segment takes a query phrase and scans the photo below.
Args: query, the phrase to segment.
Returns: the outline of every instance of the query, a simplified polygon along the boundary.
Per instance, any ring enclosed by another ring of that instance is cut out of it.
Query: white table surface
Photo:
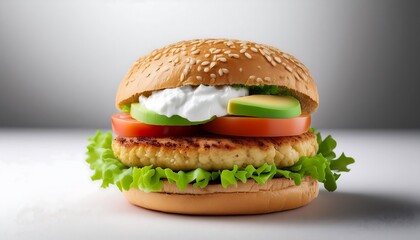
[[[0,129],[0,239],[122,239],[126,237],[134,239],[308,239],[420,239],[420,130],[379,131],[369,130],[323,130],[324,135],[330,132],[338,142],[338,151],[345,150],[346,154],[354,157],[356,161],[350,173],[342,175],[338,182],[339,188],[334,194],[322,190],[319,197],[308,206],[295,210],[271,214],[251,216],[218,217],[188,216],[167,214],[145,210],[128,204],[116,187],[101,189],[98,182],[89,181],[91,173],[83,158],[88,136],[95,134],[94,130]]]

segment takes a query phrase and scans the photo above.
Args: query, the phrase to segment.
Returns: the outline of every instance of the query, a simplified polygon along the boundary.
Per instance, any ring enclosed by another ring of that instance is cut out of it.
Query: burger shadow
[[[317,199],[308,205],[297,209],[276,213],[260,215],[235,216],[227,217],[214,217],[210,220],[244,223],[248,222],[254,224],[274,225],[281,224],[298,224],[343,223],[353,223],[357,224],[364,223],[371,223],[392,224],[405,225],[420,224],[420,202],[400,199],[390,196],[364,194],[360,193],[351,193],[341,192],[329,193],[322,190]]]

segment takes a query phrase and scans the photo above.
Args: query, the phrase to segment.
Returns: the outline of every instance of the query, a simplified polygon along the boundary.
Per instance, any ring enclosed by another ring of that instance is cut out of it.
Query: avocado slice
[[[228,106],[228,114],[234,115],[245,116],[268,118],[291,118],[296,117],[301,115],[301,107],[299,102],[296,98],[289,96],[260,95],[250,95],[252,96],[247,96],[235,98],[230,99]]]
[[[169,117],[162,115],[159,114],[150,110],[149,110],[139,103],[132,103],[131,106],[130,113],[131,117],[132,117],[138,121],[148,124],[153,125],[179,126],[186,126],[197,125],[205,123],[210,121],[214,119],[214,117],[210,119],[203,121],[192,122],[187,119],[182,117],[178,115],[176,115]]]

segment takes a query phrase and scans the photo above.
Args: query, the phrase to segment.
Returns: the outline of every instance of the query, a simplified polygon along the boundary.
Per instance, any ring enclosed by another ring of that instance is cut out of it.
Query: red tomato
[[[185,136],[195,134],[201,130],[196,126],[161,126],[146,124],[138,121],[134,119],[127,113],[117,113],[112,116],[112,128],[114,132],[120,136],[125,137],[160,137],[181,136]]]
[[[293,118],[267,118],[245,117],[231,116],[221,117],[202,125],[203,129],[209,132],[223,135],[251,137],[267,137],[290,136],[303,134],[308,131],[310,127],[311,117],[310,115],[303,115]]]

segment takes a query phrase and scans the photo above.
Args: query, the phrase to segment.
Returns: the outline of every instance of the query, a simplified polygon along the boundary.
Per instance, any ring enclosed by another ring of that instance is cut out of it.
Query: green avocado
[[[147,109],[142,105],[139,103],[132,103],[131,106],[130,113],[131,117],[132,117],[138,121],[148,124],[153,125],[178,126],[186,126],[197,125],[205,123],[210,121],[214,119],[215,118],[213,118],[203,121],[192,122],[180,116],[176,115],[169,117],[157,113]]]
[[[267,118],[292,118],[301,115],[301,107],[299,102],[296,98],[289,96],[260,95],[250,95],[252,96],[239,97],[230,99],[228,106],[228,114],[234,115]]]

